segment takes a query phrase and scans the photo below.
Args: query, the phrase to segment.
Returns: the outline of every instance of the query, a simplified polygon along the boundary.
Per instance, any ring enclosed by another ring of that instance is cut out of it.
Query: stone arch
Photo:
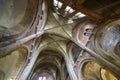
[[[93,33],[94,28],[96,27],[96,23],[90,20],[85,20],[87,21],[82,21],[78,23],[77,24],[73,29],[72,34],[73,38],[78,42],[82,42],[83,44],[87,44],[87,43],[89,39]]]
[[[89,57],[87,58],[82,59],[79,65],[79,69],[78,74],[79,80],[82,80],[80,79],[85,80],[83,79],[87,80],[86,79],[94,80],[98,79],[103,80],[110,80],[108,79],[114,80],[118,80],[118,78],[116,77],[117,76],[112,73],[110,72],[112,71],[110,71],[106,68],[97,62],[96,63],[95,58]],[[111,76],[108,77],[109,74]],[[108,75],[107,74],[108,72]]]
[[[61,61],[63,58],[61,54],[58,54],[61,52],[49,50],[42,50],[39,55],[34,66],[31,75],[30,73],[31,77],[31,78],[29,78],[30,80],[32,77],[33,75],[33,77],[37,75],[38,74],[35,75],[34,73],[38,72],[39,73],[43,72],[43,73],[47,71],[52,77],[54,77],[53,80],[54,80],[54,78],[57,79],[56,77],[59,73],[59,77],[61,80]],[[52,62],[51,60],[52,58]]]

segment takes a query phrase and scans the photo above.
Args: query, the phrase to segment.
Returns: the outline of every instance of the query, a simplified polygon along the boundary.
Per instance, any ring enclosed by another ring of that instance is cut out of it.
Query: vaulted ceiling
[[[120,61],[119,63],[120,57],[119,49],[120,41],[120,35],[119,37],[120,31],[119,27],[120,20],[115,20],[120,18],[119,13],[120,15],[120,0],[9,0],[3,1],[5,0],[0,0],[0,65],[0,76],[2,76],[0,79],[6,79],[33,80],[31,79],[39,80],[39,76],[45,75],[49,76],[51,75],[51,79],[62,80],[73,80],[90,79],[94,80],[103,78],[103,80],[112,80],[120,77],[119,72],[120,74]],[[114,76],[113,78],[109,77],[108,79],[106,73]],[[7,71],[11,66],[11,70]],[[17,71],[14,70],[19,70]],[[16,77],[17,74],[17,79]]]

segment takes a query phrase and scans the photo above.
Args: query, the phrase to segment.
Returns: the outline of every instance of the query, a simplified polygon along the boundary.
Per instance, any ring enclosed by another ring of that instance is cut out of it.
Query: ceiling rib
[[[101,15],[92,11],[81,5],[82,6],[73,6],[73,8],[79,11],[92,18],[96,20],[102,20],[104,17]]]
[[[105,6],[99,8],[93,11],[99,11],[109,8],[118,4],[120,4],[120,0],[119,0],[115,2]]]
[[[114,16],[107,17],[103,20],[115,19],[120,19],[120,16],[118,15],[116,15]]]
[[[80,5],[86,1],[87,0],[77,0],[76,3],[76,5]]]
[[[102,20],[104,17],[101,15],[97,13],[92,11],[81,5],[71,5],[71,0],[58,0],[61,2],[73,8],[74,9],[79,11],[92,18],[96,20]]]

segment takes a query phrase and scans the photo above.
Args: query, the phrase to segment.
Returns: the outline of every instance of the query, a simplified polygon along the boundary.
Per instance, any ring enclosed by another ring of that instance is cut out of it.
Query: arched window
[[[46,76],[41,76],[37,79],[40,80],[47,80]]]
[[[54,80],[53,77],[54,76],[50,74],[45,72],[41,72],[43,73],[39,73],[34,76],[33,79],[30,80]]]

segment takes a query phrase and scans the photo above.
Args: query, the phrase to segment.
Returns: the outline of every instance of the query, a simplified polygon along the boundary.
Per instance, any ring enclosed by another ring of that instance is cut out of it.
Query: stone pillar
[[[74,68],[72,65],[72,62],[70,61],[68,56],[65,56],[66,66],[71,80],[78,80],[78,79],[75,73]]]

